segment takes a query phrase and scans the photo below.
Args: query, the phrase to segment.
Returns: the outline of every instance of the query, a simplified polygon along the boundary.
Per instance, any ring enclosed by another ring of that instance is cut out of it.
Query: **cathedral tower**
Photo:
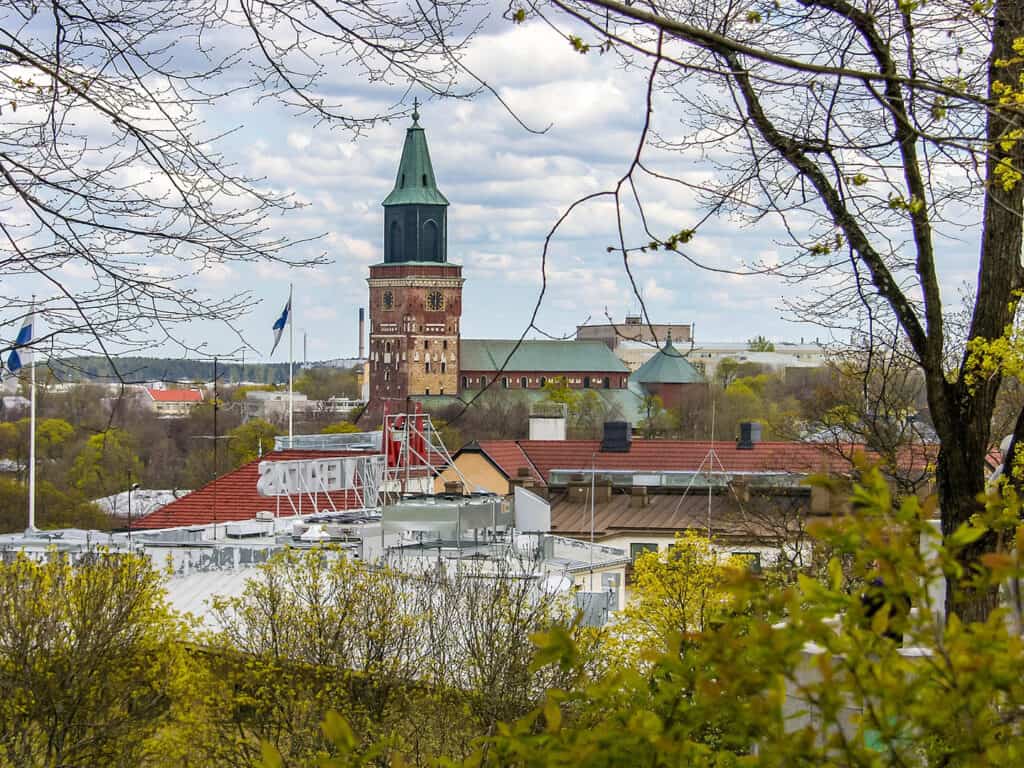
[[[460,326],[462,285],[461,266],[447,262],[447,200],[437,187],[423,128],[419,124],[418,110],[413,112],[413,124],[408,128],[394,187],[384,201],[384,261],[370,267],[369,286],[370,328],[370,398],[372,403],[388,403],[392,412],[404,408],[408,395],[458,395]]]

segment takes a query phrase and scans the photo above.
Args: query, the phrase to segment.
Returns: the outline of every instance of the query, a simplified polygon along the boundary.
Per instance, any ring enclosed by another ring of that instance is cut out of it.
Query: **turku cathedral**
[[[595,389],[621,418],[632,418],[650,386],[631,381],[630,371],[603,341],[527,340],[515,350],[516,340],[461,339],[460,329],[464,281],[461,265],[448,261],[448,201],[438,187],[418,109],[406,133],[393,189],[384,200],[383,262],[371,266],[368,280],[370,329],[368,350],[370,402],[367,415],[376,419],[385,406],[393,413],[406,410],[413,399],[438,408],[461,397],[467,399],[485,387],[511,396],[515,390],[530,399],[543,397],[546,382],[560,376],[573,388]],[[651,361],[667,357],[674,376],[695,384],[701,377],[668,342]]]

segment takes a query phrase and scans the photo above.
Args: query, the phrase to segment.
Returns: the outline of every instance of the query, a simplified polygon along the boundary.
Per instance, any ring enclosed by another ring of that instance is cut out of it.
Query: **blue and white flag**
[[[290,321],[292,300],[289,294],[289,298],[280,317],[275,322],[272,329],[274,334],[274,342],[272,350],[270,354],[272,356],[278,345],[281,337],[285,328]]]
[[[31,352],[25,349],[31,342],[33,338],[34,312],[33,310],[25,319],[15,341],[9,357],[7,367],[10,373],[15,374],[19,372],[25,363],[31,362]]]

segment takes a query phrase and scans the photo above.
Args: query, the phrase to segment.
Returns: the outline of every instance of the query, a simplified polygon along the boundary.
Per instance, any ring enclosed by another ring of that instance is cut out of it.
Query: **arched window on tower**
[[[393,262],[401,260],[402,249],[401,238],[402,232],[400,223],[397,221],[392,221],[390,228],[390,236],[388,245],[389,253],[387,254],[388,260]]]
[[[426,221],[423,227],[423,259],[426,261],[440,261],[440,235],[437,223],[432,219]]]

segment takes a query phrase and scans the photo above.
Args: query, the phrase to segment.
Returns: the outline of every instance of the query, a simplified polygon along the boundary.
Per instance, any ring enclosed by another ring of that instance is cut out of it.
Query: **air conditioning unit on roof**
[[[256,521],[263,522],[273,522],[275,518],[273,512],[264,510],[265,511],[258,511],[255,516]]]

